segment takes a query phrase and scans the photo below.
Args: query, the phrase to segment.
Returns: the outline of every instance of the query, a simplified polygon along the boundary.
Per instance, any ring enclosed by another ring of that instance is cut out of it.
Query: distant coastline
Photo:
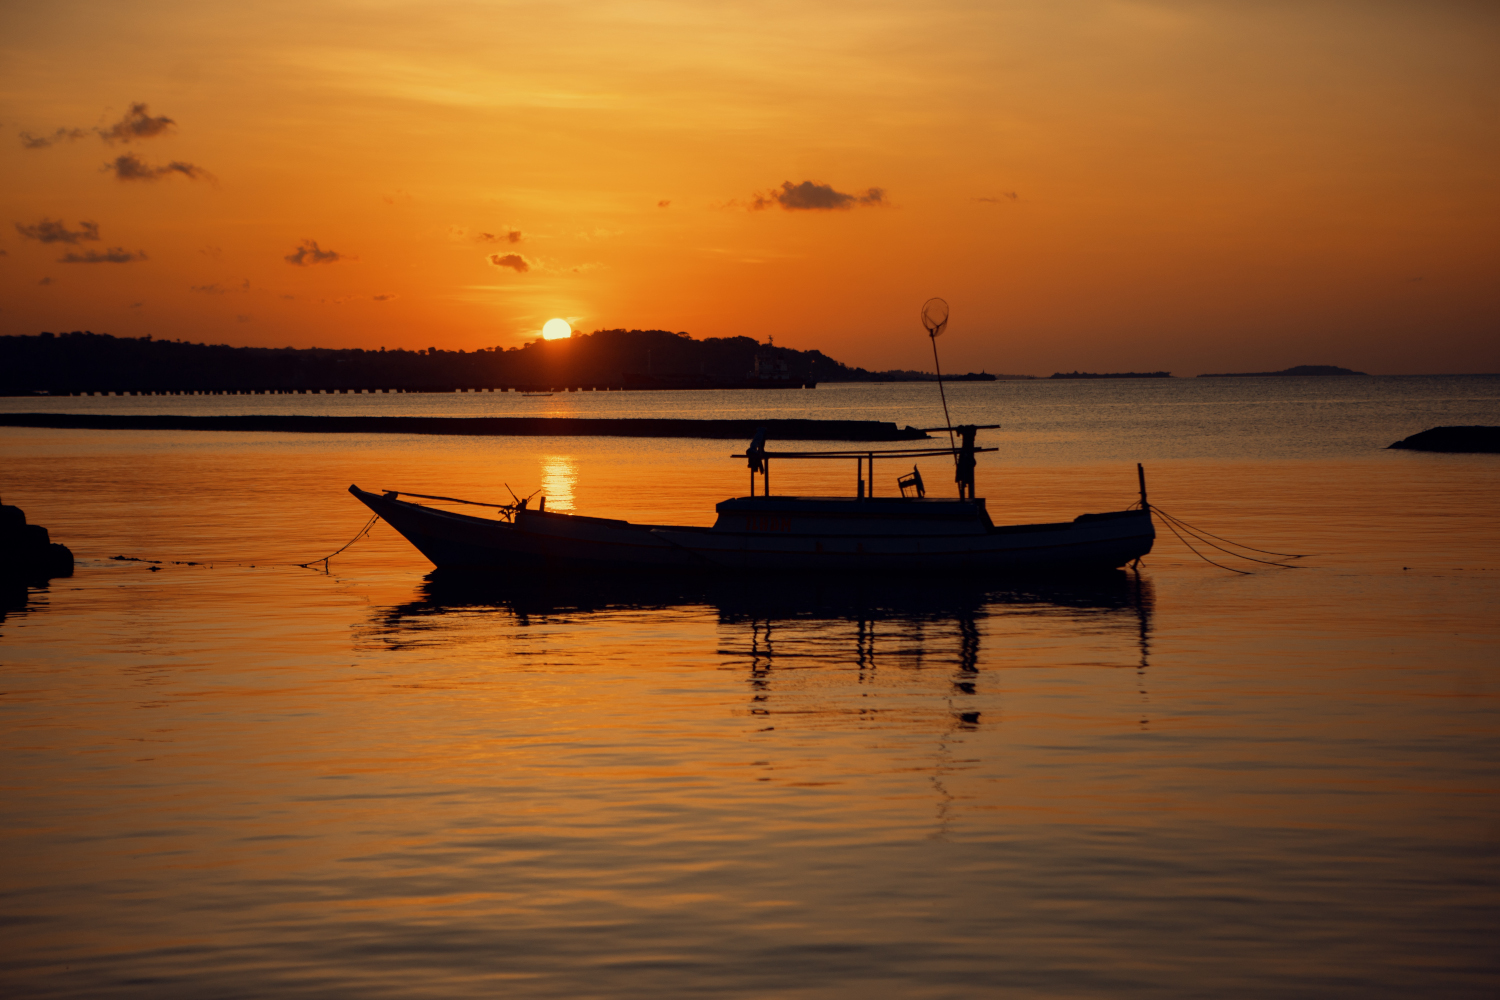
[[[937,373],[911,370],[870,371],[846,365],[815,350],[803,351],[763,344],[749,337],[694,339],[687,334],[656,330],[601,330],[555,341],[538,340],[512,349],[418,350],[235,347],[138,338],[121,338],[86,331],[28,336],[0,336],[0,396],[27,395],[237,393],[522,391],[811,388],[822,382],[936,382]],[[1028,375],[993,375],[982,371],[943,376],[945,382],[983,382],[1034,378]]]
[[[1048,377],[1052,379],[1129,379],[1152,378],[1171,378],[1171,372],[1161,371],[1144,373],[1134,372],[1112,373],[1098,373],[1074,371],[1069,373],[1055,373]]]
[[[1363,376],[1368,374],[1340,367],[1324,365],[1301,365],[1279,371],[1271,372],[1215,373],[1206,373],[1196,376],[1202,378],[1271,377],[1339,376]]]

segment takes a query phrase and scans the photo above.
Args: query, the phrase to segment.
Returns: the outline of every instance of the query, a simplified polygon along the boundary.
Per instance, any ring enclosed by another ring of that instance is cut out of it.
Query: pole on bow
[[[946,327],[949,317],[949,307],[945,300],[935,297],[924,303],[921,314],[923,325],[927,329],[932,345],[936,373],[945,416],[945,421],[950,439],[950,447],[956,447],[951,420],[948,410],[936,345],[936,339]]]

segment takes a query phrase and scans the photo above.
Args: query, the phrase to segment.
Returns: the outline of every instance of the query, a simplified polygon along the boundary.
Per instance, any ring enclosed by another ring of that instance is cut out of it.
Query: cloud
[[[16,230],[24,237],[46,243],[63,243],[75,245],[82,241],[96,241],[100,239],[97,222],[80,221],[80,230],[74,231],[68,230],[62,221],[45,218],[33,225],[15,224]]]
[[[53,283],[53,279],[50,277],[44,277],[37,282],[38,286],[47,286]]]
[[[212,180],[212,175],[202,168],[192,164],[180,161],[173,161],[164,166],[152,166],[142,161],[133,154],[127,153],[104,165],[104,170],[113,172],[119,181],[137,180],[154,181],[174,173],[179,173],[191,179],[207,178]]]
[[[252,322],[253,316],[246,314],[240,314],[236,316],[236,321],[242,323]]]
[[[144,103],[133,103],[124,117],[118,122],[106,129],[95,129],[106,143],[123,142],[154,137],[167,131],[175,124],[173,120],[164,116],[153,117],[148,114],[148,106]]]
[[[164,116],[151,116],[146,103],[133,103],[123,118],[107,128],[95,128],[91,130],[108,144],[151,138],[165,133],[175,125],[175,121]],[[49,135],[36,135],[24,131],[19,133],[24,149],[43,149],[65,141],[75,141],[88,135],[90,131],[80,128],[59,128]],[[171,169],[192,166],[187,164],[173,164]]]
[[[511,268],[518,273],[524,273],[530,270],[532,265],[524,256],[514,253],[509,254],[492,254],[487,259],[495,266]]]
[[[982,196],[973,200],[982,203],[990,203],[997,204],[1002,203],[1002,198],[996,197]],[[1004,200],[1014,201],[1018,200],[1018,194],[1015,192],[1002,192]]]
[[[483,243],[496,243],[503,242],[514,244],[521,242],[524,237],[524,232],[518,230],[508,230],[498,235],[485,232],[477,235],[476,241]]]
[[[669,207],[671,203],[670,200],[659,200],[657,204],[657,208],[665,208]]]
[[[143,251],[130,252],[117,247],[102,251],[90,250],[81,253],[70,251],[57,260],[61,263],[124,263],[149,259]]]
[[[229,288],[216,283],[190,286],[189,291],[214,295],[221,295],[232,291],[247,292],[251,291],[251,283],[247,277],[237,288]]]
[[[143,307],[144,303],[143,301],[138,301],[129,304],[129,308],[139,308]]]
[[[883,189],[873,187],[858,195],[838,192],[830,185],[806,181],[795,185],[786,180],[779,189],[753,195],[750,210],[761,210],[778,205],[787,210],[844,210],[856,206],[871,206],[888,204]]]
[[[284,260],[291,264],[298,266],[307,266],[315,264],[331,263],[350,258],[346,255],[331,250],[323,251],[315,240],[303,240],[299,247],[291,254],[285,256]]]
[[[399,296],[395,294],[380,294],[372,297],[374,301],[382,302],[389,301],[396,299]]]
[[[25,131],[19,133],[24,148],[31,149],[43,149],[64,141],[72,141],[83,138],[89,134],[86,130],[77,128],[58,128],[51,136],[37,136]]]

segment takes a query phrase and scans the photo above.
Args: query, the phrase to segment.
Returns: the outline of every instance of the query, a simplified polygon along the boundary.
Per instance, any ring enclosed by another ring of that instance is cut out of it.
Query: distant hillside
[[[1217,378],[1240,377],[1306,376],[1359,376],[1367,374],[1340,367],[1323,365],[1302,365],[1275,372],[1201,374],[1196,377],[1210,377]]]
[[[429,389],[514,385],[669,384],[682,380],[742,380],[754,367],[756,354],[769,349],[749,337],[694,339],[685,333],[619,329],[576,334],[570,339],[475,351],[233,347],[79,332],[0,337],[0,394],[143,389],[170,390],[306,389],[374,388]],[[817,351],[770,348],[792,377],[820,382],[930,379],[936,376],[921,372],[873,372],[845,365]]]

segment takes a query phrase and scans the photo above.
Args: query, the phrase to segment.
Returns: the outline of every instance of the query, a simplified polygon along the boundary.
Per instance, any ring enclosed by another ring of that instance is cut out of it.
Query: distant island
[[[869,377],[858,381],[886,382],[905,381],[937,381],[940,377],[934,373],[906,370],[893,370],[882,372],[872,373]],[[963,374],[949,374],[941,376],[943,382],[971,381],[1024,380],[1035,379],[1036,376],[1029,375],[977,373],[971,372]]]
[[[247,392],[452,391],[466,389],[687,389],[794,386],[833,382],[896,382],[937,380],[935,373],[903,370],[871,371],[843,364],[816,350],[802,351],[774,346],[746,337],[696,339],[680,331],[610,329],[553,341],[537,340],[519,347],[464,350],[349,349],[236,347],[150,338],[124,338],[87,331],[0,337],[0,395],[59,395],[94,392]],[[971,373],[943,377],[948,381],[985,381],[1029,377]]]
[[[1292,376],[1360,376],[1368,374],[1336,366],[1320,365],[1301,365],[1279,371],[1269,372],[1230,373],[1201,374],[1196,377],[1228,378],[1235,377],[1269,377]]]
[[[1055,373],[1048,377],[1054,379],[1124,379],[1153,378],[1171,378],[1170,372],[1162,371],[1143,373],[1134,372],[1116,373],[1096,373],[1075,371],[1068,373]]]

